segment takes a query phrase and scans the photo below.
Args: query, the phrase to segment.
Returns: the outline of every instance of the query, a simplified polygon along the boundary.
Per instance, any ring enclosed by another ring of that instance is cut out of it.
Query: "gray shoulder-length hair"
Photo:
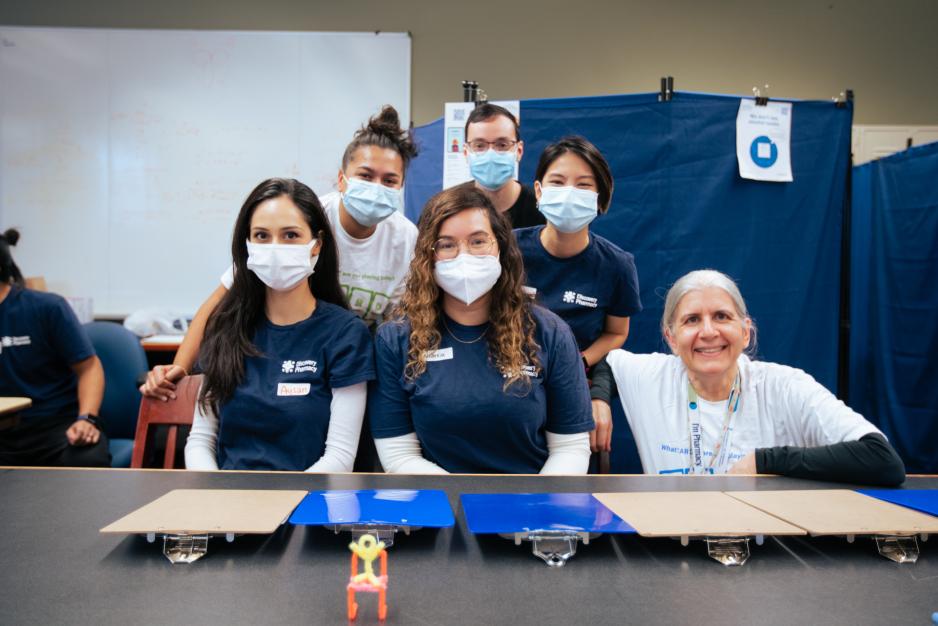
[[[689,272],[678,279],[669,290],[666,297],[661,323],[661,331],[663,335],[669,331],[673,332],[673,325],[677,307],[682,298],[690,292],[710,287],[720,288],[728,294],[733,302],[736,312],[741,318],[750,320],[750,342],[744,353],[754,357],[756,351],[756,327],[749,314],[744,300],[736,284],[730,277],[723,273],[712,269],[702,269]]]

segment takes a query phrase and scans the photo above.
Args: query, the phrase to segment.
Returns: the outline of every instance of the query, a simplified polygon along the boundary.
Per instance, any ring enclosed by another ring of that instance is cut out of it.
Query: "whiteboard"
[[[230,261],[231,233],[238,210],[252,188],[264,178],[296,177],[321,194],[334,190],[342,153],[355,131],[384,104],[392,104],[409,124],[411,43],[407,33],[246,32],[0,27],[0,230],[15,225],[23,235],[13,254],[25,276],[45,276],[50,292],[93,299],[95,316],[122,316],[145,307],[167,307],[190,315],[215,287]]]

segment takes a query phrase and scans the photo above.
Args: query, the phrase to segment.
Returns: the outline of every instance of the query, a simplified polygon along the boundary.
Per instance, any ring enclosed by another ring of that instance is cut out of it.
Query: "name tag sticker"
[[[427,362],[449,360],[453,359],[453,348],[450,347],[445,348],[433,351],[428,351],[425,353]]]
[[[278,383],[277,390],[277,396],[304,396],[309,395],[311,388],[310,383]]]
[[[538,290],[534,287],[525,285],[523,286],[522,287],[522,291],[526,294],[530,296],[536,296]]]

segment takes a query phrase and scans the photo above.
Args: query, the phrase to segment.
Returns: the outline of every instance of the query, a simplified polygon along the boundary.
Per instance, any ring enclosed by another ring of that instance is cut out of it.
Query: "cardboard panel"
[[[938,518],[921,513],[849,490],[792,490],[788,491],[742,491],[726,492],[732,497],[804,529],[812,535],[873,534],[894,535],[907,535],[938,532]]]
[[[696,491],[692,492],[657,492],[597,493],[593,495],[608,508],[635,528],[640,535],[650,537],[669,536],[724,536],[777,535],[804,535],[805,531],[732,498],[721,492]]]
[[[163,534],[218,534],[227,533],[250,534],[268,534],[274,532],[286,519],[308,492],[301,490],[174,490],[101,529],[101,533],[140,534],[153,532]]]

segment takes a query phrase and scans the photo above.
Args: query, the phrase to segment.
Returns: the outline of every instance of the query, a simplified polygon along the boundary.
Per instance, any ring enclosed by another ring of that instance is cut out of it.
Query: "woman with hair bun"
[[[104,371],[91,343],[68,303],[59,295],[26,289],[21,271],[14,261],[10,249],[19,241],[19,233],[13,228],[0,234],[0,396],[24,396],[32,399],[32,406],[15,415],[0,417],[0,465],[93,466],[107,467],[110,463],[107,438],[97,414],[104,394]]]
[[[431,197],[420,217],[417,245],[397,319],[383,323],[375,338],[377,379],[369,394],[369,413],[378,453],[386,471],[394,473],[505,473],[586,474],[589,460],[589,433],[593,428],[587,384],[574,337],[566,324],[556,315],[534,303],[524,292],[522,259],[507,218],[499,213],[485,194],[469,186],[456,186]]]
[[[800,369],[752,360],[744,353],[754,351],[755,329],[737,285],[726,275],[714,270],[699,270],[688,273],[676,281],[667,294],[661,323],[662,333],[673,354],[633,354],[623,350],[613,350],[608,357],[646,474],[673,474],[766,473],[821,480],[892,486],[904,482],[904,464],[879,430]]]
[[[399,115],[392,106],[386,105],[355,134],[345,150],[337,176],[338,191],[322,196],[321,202],[334,234],[338,253],[339,279],[351,310],[372,327],[384,319],[401,296],[404,280],[416,240],[416,228],[403,214],[403,183],[408,163],[418,152],[407,130],[401,127]],[[197,312],[171,366],[155,366],[140,389],[144,395],[164,399],[174,397],[174,382],[190,371],[196,361],[206,321],[233,283],[233,271],[230,267],[221,278],[222,283]]]

